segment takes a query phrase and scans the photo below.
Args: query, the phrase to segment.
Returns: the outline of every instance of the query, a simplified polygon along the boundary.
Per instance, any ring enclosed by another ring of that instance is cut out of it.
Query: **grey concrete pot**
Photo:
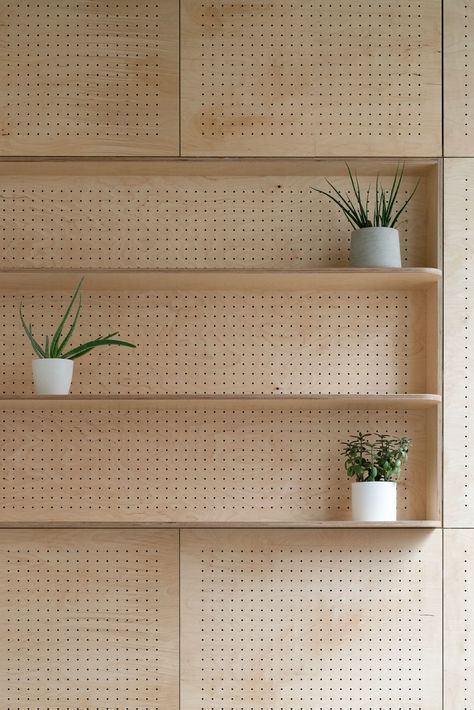
[[[350,259],[350,265],[353,267],[367,267],[400,268],[401,264],[400,243],[398,230],[388,227],[368,227],[353,231],[351,240]]]

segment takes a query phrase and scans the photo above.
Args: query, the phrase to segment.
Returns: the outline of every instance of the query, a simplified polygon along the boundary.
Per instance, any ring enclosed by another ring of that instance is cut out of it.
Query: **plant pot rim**
[[[32,360],[36,362],[39,361],[49,361],[47,362],[56,361],[68,361],[72,362],[74,361],[70,358],[41,358],[37,357],[39,358],[35,358]]]
[[[361,485],[374,484],[396,484],[399,482],[395,480],[393,481],[354,481],[353,480],[352,485],[363,484]]]
[[[382,226],[378,225],[380,226],[360,227],[356,228],[352,231],[355,232],[365,231],[372,230],[386,230],[399,233],[398,227]]]

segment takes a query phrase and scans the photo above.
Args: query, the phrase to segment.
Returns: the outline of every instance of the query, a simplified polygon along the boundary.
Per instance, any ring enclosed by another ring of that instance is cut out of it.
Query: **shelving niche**
[[[349,488],[338,452],[339,441],[359,429],[377,429],[412,436],[414,443],[408,471],[400,488],[400,526],[439,526],[440,517],[439,486],[440,411],[439,318],[440,287],[438,222],[439,166],[437,161],[406,161],[407,191],[420,178],[420,185],[402,230],[404,265],[403,270],[347,270],[348,230],[335,211],[308,188],[327,175],[341,183],[345,169],[342,161],[306,160],[137,160],[116,162],[78,161],[1,162],[0,192],[16,209],[4,211],[1,225],[4,243],[0,277],[3,369],[0,380],[4,458],[1,490],[2,520],[7,524],[116,524],[146,526],[349,526]],[[70,399],[31,396],[29,353],[22,347],[17,308],[21,298],[38,331],[51,329],[80,275],[85,275],[85,299],[81,333],[84,337],[110,327],[140,345],[135,352],[112,351],[79,362]],[[363,180],[395,173],[394,161],[351,161]]]

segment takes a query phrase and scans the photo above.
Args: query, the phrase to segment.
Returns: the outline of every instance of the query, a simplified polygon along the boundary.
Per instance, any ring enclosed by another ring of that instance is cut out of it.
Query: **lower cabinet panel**
[[[474,697],[474,649],[473,645],[474,627],[474,583],[472,568],[474,556],[474,529],[469,529],[445,530],[444,573],[445,577],[444,584],[445,658],[444,662],[445,674],[445,710],[467,710],[473,707]]]
[[[0,536],[0,708],[7,710],[178,710],[368,710],[441,710],[441,531],[389,530],[221,530],[181,530],[181,554],[178,531],[72,530],[4,530]],[[181,649],[181,703],[179,699],[179,645]],[[450,708],[465,707],[455,702]]]
[[[178,707],[178,626],[179,622],[178,531],[57,531],[19,530],[2,532],[0,538],[0,665],[0,707],[5,710],[174,710]]]
[[[368,710],[440,710],[441,704],[441,532],[388,531],[215,531],[182,531],[181,562],[181,707],[185,710],[290,710]]]

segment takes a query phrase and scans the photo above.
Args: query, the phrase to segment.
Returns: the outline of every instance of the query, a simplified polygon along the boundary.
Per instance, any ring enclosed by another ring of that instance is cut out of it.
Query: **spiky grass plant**
[[[342,451],[345,456],[345,468],[349,477],[355,477],[358,482],[371,481],[397,481],[400,477],[402,465],[406,462],[411,442],[407,437],[393,438],[383,434],[363,434],[359,432],[351,437],[349,441],[342,443]]]
[[[414,195],[419,183],[419,179],[413,190],[401,205],[397,207],[397,201],[404,172],[404,164],[398,165],[390,189],[385,189],[381,183],[379,176],[376,177],[375,192],[373,202],[373,208],[369,205],[371,186],[369,185],[364,196],[361,190],[358,177],[352,173],[350,166],[346,163],[352,189],[353,195],[348,191],[346,196],[332,183],[326,177],[326,181],[330,188],[331,193],[314,187],[310,188],[329,198],[338,206],[354,229],[358,229],[370,227],[394,227]]]
[[[83,281],[81,279],[60,322],[58,327],[51,338],[47,334],[42,347],[33,335],[32,325],[26,323],[23,313],[23,303],[20,304],[19,311],[22,326],[30,342],[34,352],[39,358],[67,359],[74,360],[85,355],[97,347],[114,345],[135,348],[135,345],[125,341],[114,339],[118,332],[102,336],[68,350],[65,349],[69,343],[77,325],[82,306],[82,299],[80,291]],[[62,336],[70,315],[72,319],[66,333]],[[77,304],[73,315],[72,315],[75,304]]]

